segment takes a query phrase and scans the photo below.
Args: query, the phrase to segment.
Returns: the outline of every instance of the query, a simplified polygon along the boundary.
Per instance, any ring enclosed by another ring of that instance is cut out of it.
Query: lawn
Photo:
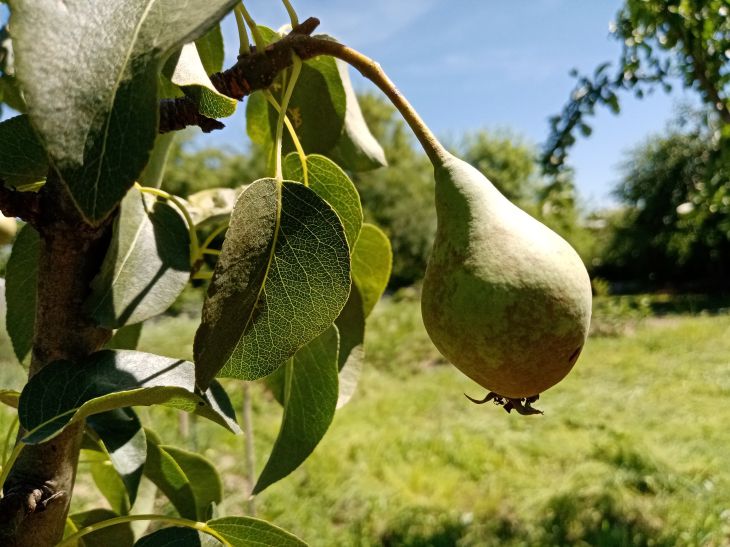
[[[338,412],[330,431],[307,463],[285,480],[270,487],[256,499],[257,514],[295,532],[313,545],[727,545],[730,541],[730,406],[724,403],[730,395],[730,315],[727,310],[701,315],[691,306],[658,316],[651,315],[652,305],[604,300],[597,312],[597,324],[612,327],[590,339],[574,372],[563,383],[544,394],[539,403],[545,416],[512,416],[494,405],[473,406],[461,393],[480,396],[484,391],[445,363],[425,336],[415,295],[403,293],[380,304],[374,313],[367,340],[368,364],[353,401]],[[227,496],[219,511],[223,514],[240,514],[246,510],[246,481],[243,475],[243,440],[204,422],[194,423],[195,438],[180,440],[175,413],[157,409],[143,412],[168,442],[195,444],[206,456],[217,461],[224,475]],[[144,328],[141,349],[189,358],[195,319],[183,314],[162,318]],[[255,445],[260,470],[276,435],[281,409],[257,384],[253,388]],[[87,504],[97,496],[87,481],[81,480],[76,506]],[[241,403],[241,389],[234,383],[227,384],[238,407]],[[18,378],[7,363],[4,376]]]

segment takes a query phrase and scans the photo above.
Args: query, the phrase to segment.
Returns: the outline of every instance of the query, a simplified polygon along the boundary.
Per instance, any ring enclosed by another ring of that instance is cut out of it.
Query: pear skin
[[[535,397],[562,380],[573,367],[585,343],[590,323],[592,294],[589,277],[581,258],[564,239],[507,200],[480,172],[467,163],[444,153],[435,167],[436,188],[437,232],[424,280],[422,299],[422,315],[428,334],[440,352],[462,372],[485,388],[504,398],[515,399]]]

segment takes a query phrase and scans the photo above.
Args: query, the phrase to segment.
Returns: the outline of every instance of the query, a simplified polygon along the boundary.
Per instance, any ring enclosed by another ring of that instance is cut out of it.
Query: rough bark
[[[91,227],[80,218],[64,187],[57,178],[51,176],[39,197],[42,214],[36,226],[42,236],[38,272],[38,292],[33,350],[29,378],[56,359],[78,359],[98,350],[109,338],[110,332],[94,325],[82,312],[82,305],[88,294],[90,282],[100,266],[107,243],[108,222],[99,227]],[[4,496],[0,503],[0,545],[11,547],[38,547],[55,545],[62,537],[74,483],[83,424],[76,424],[49,442],[24,448],[4,486]]]

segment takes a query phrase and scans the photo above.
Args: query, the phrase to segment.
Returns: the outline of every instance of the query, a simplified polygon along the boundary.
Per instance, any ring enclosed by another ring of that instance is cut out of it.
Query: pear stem
[[[434,166],[442,165],[449,155],[447,151],[428,127],[414,108],[398,89],[378,63],[361,53],[345,45],[329,40],[307,37],[308,46],[316,50],[318,54],[330,55],[346,62],[352,66],[373,83],[384,93],[403,117],[414,133]]]

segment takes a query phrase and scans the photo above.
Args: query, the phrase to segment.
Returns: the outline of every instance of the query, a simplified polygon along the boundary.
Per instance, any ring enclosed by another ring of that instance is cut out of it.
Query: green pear
[[[493,393],[487,398],[528,399],[528,405],[538,395],[564,378],[575,364],[587,337],[591,313],[591,285],[585,266],[575,251],[565,240],[507,200],[484,175],[463,161],[443,151],[435,161],[437,232],[424,280],[422,300],[422,315],[428,334],[440,352],[466,375]]]

